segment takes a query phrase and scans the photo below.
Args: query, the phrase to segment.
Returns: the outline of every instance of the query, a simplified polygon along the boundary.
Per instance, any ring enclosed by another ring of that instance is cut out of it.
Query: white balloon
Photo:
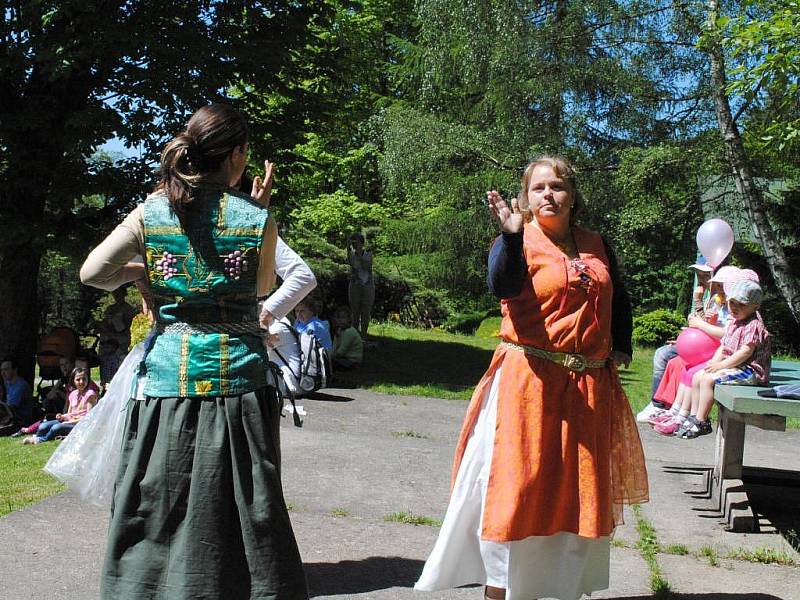
[[[718,218],[714,218],[703,223],[697,231],[696,239],[698,248],[702,254],[706,259],[708,265],[715,268],[723,262],[730,252],[733,246],[734,240],[734,235],[731,226],[725,221]]]

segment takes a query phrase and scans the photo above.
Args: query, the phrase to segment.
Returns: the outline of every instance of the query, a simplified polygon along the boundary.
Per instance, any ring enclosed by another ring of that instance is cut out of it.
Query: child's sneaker
[[[654,426],[661,423],[674,419],[677,414],[668,410],[664,410],[659,414],[655,415],[649,419],[649,423]]]
[[[653,417],[664,412],[663,409],[655,405],[650,401],[636,416],[637,422],[646,423]]]
[[[695,424],[689,429],[682,433],[680,437],[684,439],[692,439],[712,433],[713,429],[710,420],[704,421],[695,421]]]
[[[677,437],[684,438],[685,433],[696,427],[698,422],[695,417],[690,415],[685,420],[674,434]]]
[[[658,424],[654,426],[654,430],[660,434],[664,435],[671,436],[675,434],[675,432],[679,430],[686,419],[673,418],[667,421]]]

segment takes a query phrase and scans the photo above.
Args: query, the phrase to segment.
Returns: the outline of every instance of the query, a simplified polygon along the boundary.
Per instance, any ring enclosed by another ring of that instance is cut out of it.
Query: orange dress
[[[610,535],[621,518],[622,503],[644,502],[648,497],[648,485],[643,453],[635,421],[614,365],[575,372],[544,358],[534,357],[501,343],[471,400],[459,439],[452,475],[454,483],[469,439],[481,409],[481,404],[498,369],[502,367],[498,391],[495,441],[483,514],[481,539],[500,543],[568,531],[591,539]],[[576,266],[535,226],[528,224],[524,229],[523,248],[529,276],[518,296],[502,302],[501,338],[509,342],[556,352],[580,353],[591,359],[606,359],[611,351],[611,308],[613,292],[609,261],[600,235],[582,228],[572,228],[581,261]]]

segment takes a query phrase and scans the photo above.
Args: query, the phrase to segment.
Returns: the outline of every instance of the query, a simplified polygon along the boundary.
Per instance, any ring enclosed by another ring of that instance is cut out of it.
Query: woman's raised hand
[[[254,177],[251,192],[251,198],[256,202],[268,209],[271,198],[271,191],[273,180],[274,164],[265,159],[264,164],[265,171],[263,178],[259,176]]]
[[[487,191],[487,198],[490,214],[500,227],[501,231],[505,233],[517,233],[521,231],[523,227],[523,217],[519,210],[516,198],[511,200],[511,206],[509,206],[496,190]]]

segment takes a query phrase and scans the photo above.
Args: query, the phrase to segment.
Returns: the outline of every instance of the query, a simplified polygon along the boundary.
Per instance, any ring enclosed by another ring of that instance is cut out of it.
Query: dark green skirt
[[[267,388],[239,397],[205,399],[195,398],[148,398],[130,402],[112,509],[101,596],[105,600],[299,600],[308,598],[304,572],[281,488],[279,436],[280,407],[273,388]]]

